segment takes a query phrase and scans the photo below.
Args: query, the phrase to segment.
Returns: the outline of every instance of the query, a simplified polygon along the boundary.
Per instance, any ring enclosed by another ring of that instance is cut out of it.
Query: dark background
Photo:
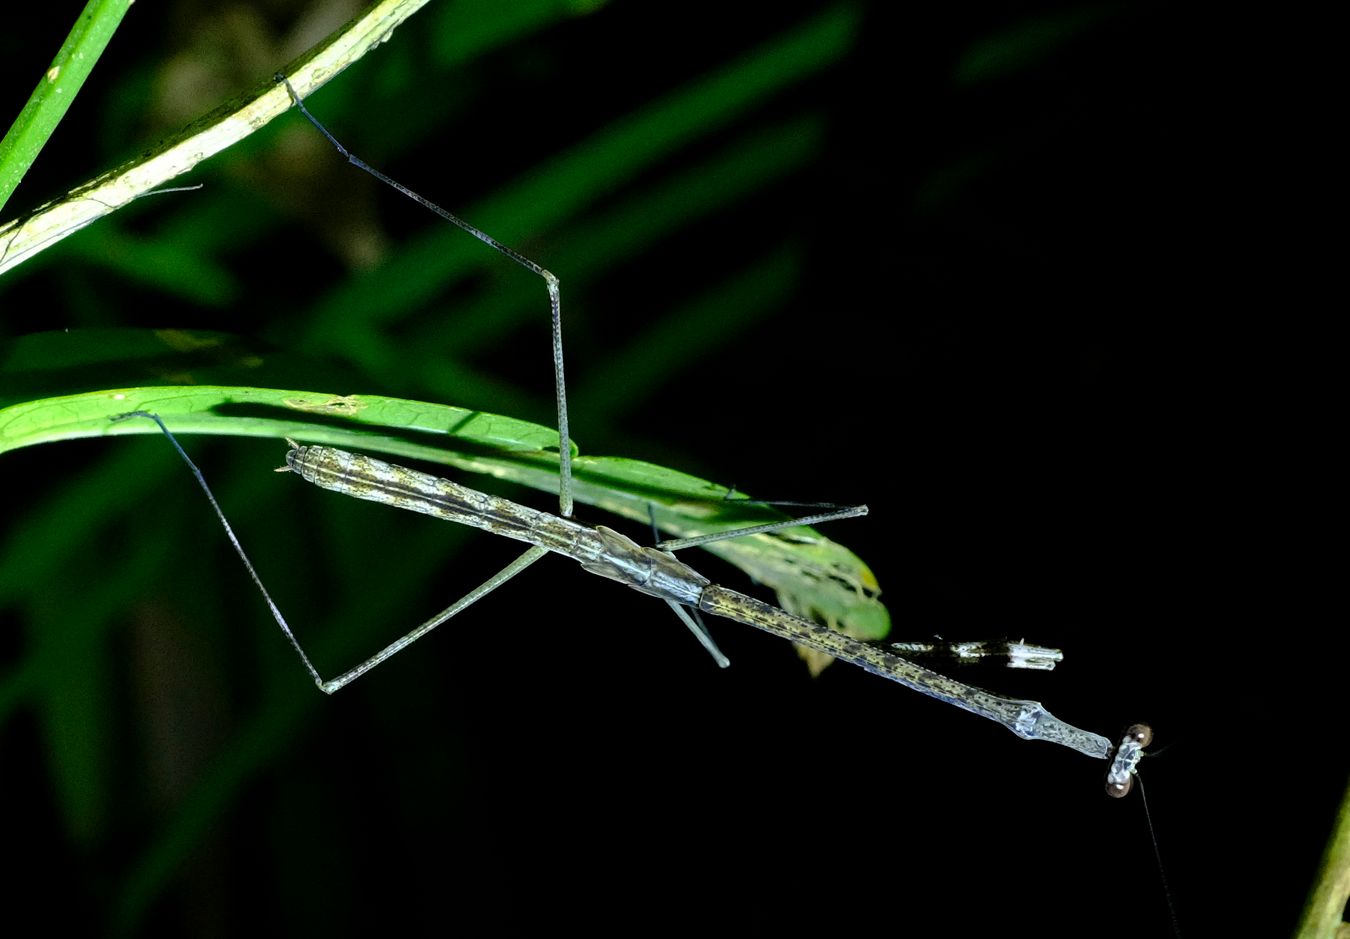
[[[1178,919],[1187,935],[1290,933],[1347,775],[1335,686],[1343,647],[1303,597],[1319,571],[1284,520],[1304,515],[1297,425],[1277,396],[1318,342],[1285,343],[1294,290],[1265,303],[1296,232],[1262,225],[1290,174],[1263,161],[1271,142],[1259,114],[1264,31],[1159,4],[776,5],[773,12],[732,18],[726,6],[623,2],[590,11],[520,5],[518,23],[461,4],[435,4],[310,101],[337,135],[376,165],[543,262],[562,278],[574,433],[584,451],[646,458],[769,497],[869,503],[872,516],[830,528],[876,572],[898,638],[1021,636],[1066,650],[1052,675],[980,674],[975,683],[1045,702],[1058,717],[1113,737],[1136,719],[1153,723],[1162,754],[1142,767]],[[70,443],[6,454],[0,577],[0,793],[11,857],[5,898],[71,930],[190,934],[437,929],[474,933],[573,926],[604,935],[695,928],[744,933],[1167,935],[1170,928],[1141,801],[1104,798],[1101,765],[1009,732],[842,665],[813,681],[785,644],[729,623],[712,627],[735,666],[719,673],[662,606],[549,558],[457,621],[330,700],[316,693],[290,657],[189,478],[164,442],[150,437]],[[358,337],[325,335],[324,300],[362,277],[391,292],[407,274],[379,277],[440,224],[347,168],[292,114],[191,174],[204,190],[143,200],[0,279],[0,339],[46,330],[172,327],[233,333],[291,388],[404,395],[551,422],[543,288],[503,260],[439,282],[429,299],[371,326],[387,357]],[[268,473],[283,453],[273,441],[187,439],[271,588],[303,637],[369,624],[331,674],[446,604],[511,556],[484,536],[336,498]],[[301,11],[282,3],[137,5],[4,217],[58,195],[266,78],[348,14],[299,36]],[[845,43],[715,127],[679,130],[631,175],[587,159],[598,135],[794,33],[817,36],[825,16],[845,24]],[[76,12],[54,4],[0,38],[2,115],[15,115]],[[547,225],[492,214],[492,200],[573,149],[594,196]],[[692,551],[688,559],[719,581],[746,590],[744,576]],[[672,204],[688,211],[649,237],[644,226]]]

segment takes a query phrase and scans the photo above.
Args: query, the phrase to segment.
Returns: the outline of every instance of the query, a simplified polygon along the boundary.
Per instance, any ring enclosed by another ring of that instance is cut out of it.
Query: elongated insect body
[[[592,527],[463,486],[456,482],[359,454],[329,447],[296,445],[285,455],[288,468],[307,481],[327,490],[448,520],[535,545],[576,560],[586,570],[661,599],[697,607],[708,580],[668,552],[642,546],[618,532],[603,526]]]
[[[310,483],[338,493],[431,516],[540,546],[582,560],[598,557],[604,550],[603,542],[590,527],[424,473],[361,454],[323,446],[302,446],[294,443],[286,455],[287,468]]]
[[[559,279],[543,267],[366,164],[347,150],[313,117],[283,75],[278,75],[300,112],[352,163],[543,279],[548,293],[560,448],[558,515],[544,512],[422,472],[332,447],[292,444],[283,468],[322,488],[473,527],[530,545],[521,555],[474,590],[351,670],[327,681],[320,676],[266,590],[201,475],[175,439],[174,444],[206,492],[235,549],[267,601],[270,611],[320,689],[330,694],[403,649],[551,552],[574,559],[583,569],[665,601],[722,666],[729,664],[701,622],[700,611],[740,622],[829,655],[930,696],[1004,725],[1019,737],[1061,744],[1098,759],[1110,759],[1114,750],[1107,739],[1056,719],[1039,702],[1000,696],[947,677],[912,662],[879,645],[864,642],[731,589],[716,585],[673,555],[675,549],[787,527],[867,514],[865,506],[840,508],[803,519],[672,540],[647,548],[611,528],[585,525],[572,519],[574,501],[562,347]],[[1123,795],[1134,765],[1122,744],[1111,773],[1124,772]],[[143,411],[130,415],[151,418],[173,439],[160,417]]]
[[[935,698],[1003,724],[1021,738],[1052,741],[1105,760],[1112,749],[1109,740],[1060,721],[1037,702],[999,696],[936,673],[873,644],[866,643],[733,590],[717,586],[668,552],[642,546],[608,527],[592,527],[468,488],[455,482],[365,456],[330,447],[293,445],[286,457],[287,467],[305,480],[332,491],[445,519],[518,540],[576,560],[584,569],[660,599],[746,624],[817,650]]]

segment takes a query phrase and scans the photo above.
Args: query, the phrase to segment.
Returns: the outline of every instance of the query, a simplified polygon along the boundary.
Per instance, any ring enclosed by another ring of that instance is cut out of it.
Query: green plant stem
[[[1320,868],[1320,875],[1308,898],[1296,939],[1347,939],[1350,935],[1350,925],[1344,921],[1347,903],[1350,898],[1350,786],[1347,786]]]
[[[52,135],[105,49],[133,0],[89,0],[60,49],[12,126],[0,142],[0,210],[4,206]]]

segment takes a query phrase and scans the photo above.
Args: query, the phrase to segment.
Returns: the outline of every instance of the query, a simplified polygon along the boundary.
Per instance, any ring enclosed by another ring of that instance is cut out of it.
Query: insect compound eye
[[[1117,782],[1108,778],[1105,784],[1105,790],[1107,795],[1113,798],[1123,798],[1129,794],[1133,787],[1133,776],[1126,776],[1123,781]]]
[[[1126,736],[1134,739],[1140,748],[1146,748],[1151,745],[1153,738],[1153,732],[1149,725],[1141,723],[1137,723],[1130,726],[1126,732]]]

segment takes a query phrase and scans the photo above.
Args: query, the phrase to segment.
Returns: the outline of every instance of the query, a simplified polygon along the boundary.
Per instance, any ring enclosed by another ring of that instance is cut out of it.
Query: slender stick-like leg
[[[571,451],[563,361],[559,279],[537,263],[498,241],[488,234],[384,174],[347,150],[309,111],[284,75],[278,72],[273,79],[285,86],[299,111],[336,149],[348,162],[418,203],[544,280],[549,296],[556,401],[560,442],[559,514],[566,518],[572,517],[574,505],[572,488]]]
[[[866,506],[841,507],[830,512],[721,532],[658,542],[655,549],[672,553],[679,549],[800,526],[822,523],[828,521],[865,515],[869,512]],[[732,664],[717,646],[698,609],[686,609],[676,602],[666,601],[722,669]],[[649,504],[649,516],[654,539],[658,534],[654,510]]]
[[[918,660],[941,661],[959,665],[971,665],[1004,659],[1007,668],[1052,671],[1063,659],[1063,652],[1058,649],[1029,644],[1022,640],[945,641],[939,638],[935,640],[891,642],[888,646],[901,656]]]
[[[298,655],[317,687],[326,693],[331,694],[387,659],[513,577],[549,552],[544,547],[532,546],[499,572],[462,598],[354,668],[331,680],[323,679],[305,652],[280,610],[271,597],[226,518],[203,475],[158,415],[143,410],[115,416],[111,420],[118,421],[139,417],[154,421],[169,440],[193,474],[216,514],[229,540],[264,599],[273,617]]]
[[[801,526],[807,526],[840,519],[865,516],[869,511],[867,505],[841,508],[835,511],[742,528],[679,539],[671,539],[657,543],[654,547],[658,550],[672,552],[690,547]]]
[[[701,617],[696,611],[691,611],[682,605],[672,600],[665,601],[710,655],[720,668],[728,668],[732,662],[720,649],[716,644]]]
[[[727,531],[658,542],[654,548],[671,553],[682,548],[696,546],[789,528],[866,515],[868,511],[866,506],[842,507],[830,512]],[[686,625],[719,665],[724,668],[730,666],[730,660],[718,649],[699,611],[695,609],[687,610],[672,601],[667,601]],[[657,530],[654,512],[648,507],[654,536]]]
[[[547,554],[547,549],[539,546],[532,546],[499,572],[449,607],[434,616],[362,663],[337,678],[319,683],[320,689],[329,694],[341,688],[356,678],[383,662],[501,585]]]
[[[731,661],[718,647],[700,613],[697,609],[667,599],[666,602],[704,648],[709,653],[720,668],[730,667]],[[653,539],[659,538],[659,530],[657,526],[654,508],[651,503],[648,503],[649,522]]]

